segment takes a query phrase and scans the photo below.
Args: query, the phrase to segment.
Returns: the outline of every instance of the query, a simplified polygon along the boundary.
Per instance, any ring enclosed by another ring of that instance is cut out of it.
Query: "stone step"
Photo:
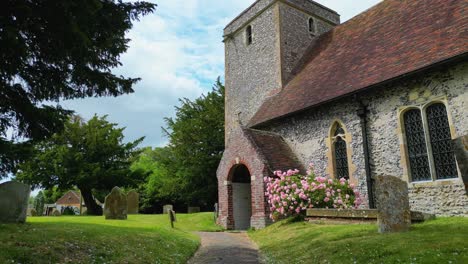
[[[312,209],[308,209],[306,213],[306,217],[316,217],[329,218],[352,219],[377,220],[378,213],[377,209],[318,209],[314,208]],[[428,220],[435,219],[435,215],[415,211],[411,211],[411,219],[416,222],[420,221],[424,221]]]

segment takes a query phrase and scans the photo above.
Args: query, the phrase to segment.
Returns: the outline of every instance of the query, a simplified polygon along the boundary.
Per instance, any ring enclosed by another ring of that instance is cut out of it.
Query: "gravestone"
[[[60,211],[55,208],[54,208],[51,214],[53,216],[61,216],[62,215]]]
[[[380,233],[401,232],[409,231],[411,224],[411,214],[409,205],[408,188],[407,183],[394,176],[377,176],[375,179],[375,195],[377,202],[377,218],[378,228]]]
[[[200,211],[200,207],[188,207],[188,213],[190,214],[195,213],[199,213]]]
[[[30,186],[19,182],[13,182],[11,181],[0,184],[0,223],[25,223],[27,215],[28,203],[30,192]]]
[[[462,176],[463,182],[464,182],[466,191],[468,192],[468,135],[464,135],[466,136],[463,136],[453,140],[453,147],[454,151],[460,171]]]
[[[105,197],[105,202],[104,211],[105,219],[127,220],[127,197],[118,187],[114,187],[111,192],[110,194]]]
[[[169,212],[169,210],[173,210],[173,205],[164,205],[163,208],[163,214],[168,214]]]
[[[139,210],[139,195],[136,191],[132,190],[127,195],[127,213],[130,214],[138,214]]]

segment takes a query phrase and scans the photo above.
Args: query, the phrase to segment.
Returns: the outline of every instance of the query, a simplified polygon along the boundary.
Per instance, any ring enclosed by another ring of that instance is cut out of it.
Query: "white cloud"
[[[96,113],[100,115],[109,114],[109,120],[127,128],[125,132],[128,140],[133,140],[141,136],[147,136],[144,145],[161,146],[167,143],[167,139],[162,136],[161,126],[165,125],[162,118],[174,115],[174,106],[178,105],[178,99],[184,97],[193,99],[210,90],[212,84],[218,76],[224,77],[224,50],[222,40],[224,26],[244,9],[254,2],[254,0],[222,1],[216,0],[159,0],[156,12],[135,23],[134,29],[127,36],[132,39],[128,52],[122,56],[123,66],[114,72],[129,77],[141,77],[142,81],[135,86],[135,93],[115,98],[94,98],[63,102],[64,106],[73,109],[86,118],[90,118]],[[342,15],[342,21],[346,20],[375,4],[379,0],[318,0],[318,2],[335,10]]]

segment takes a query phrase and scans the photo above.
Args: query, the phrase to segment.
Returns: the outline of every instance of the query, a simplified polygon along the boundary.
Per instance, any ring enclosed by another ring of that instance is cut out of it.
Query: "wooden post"
[[[176,222],[176,218],[175,211],[171,210],[167,210],[169,211],[169,217],[172,229],[173,227],[174,229],[174,222]]]

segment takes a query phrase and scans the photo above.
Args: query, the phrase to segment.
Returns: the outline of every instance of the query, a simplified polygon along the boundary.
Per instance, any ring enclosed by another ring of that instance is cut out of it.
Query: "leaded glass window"
[[[431,180],[431,176],[428,157],[427,152],[427,148],[421,113],[420,109],[414,109],[407,111],[404,115],[404,126],[405,130],[406,142],[408,152],[409,164],[412,181],[420,181]]]
[[[347,144],[345,140],[345,132],[343,127],[338,123],[336,123],[334,133],[333,132],[334,138],[334,152],[335,168],[336,178],[340,179],[341,178],[349,179],[348,159],[347,154]]]
[[[429,131],[430,141],[436,176],[437,179],[442,179],[457,178],[458,176],[455,158],[452,145],[450,128],[446,109],[445,105],[441,103],[437,103],[430,106],[426,109],[427,121]]]
[[[336,176],[338,179],[342,178],[349,179],[348,161],[347,154],[347,150],[346,143],[341,137],[337,137],[335,144],[335,160],[336,172]]]

